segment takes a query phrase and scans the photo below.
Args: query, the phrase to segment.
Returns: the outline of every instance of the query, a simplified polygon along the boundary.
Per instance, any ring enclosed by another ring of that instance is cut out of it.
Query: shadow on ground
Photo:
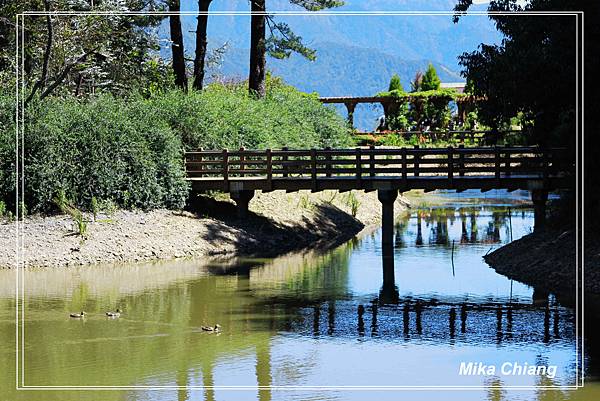
[[[216,200],[207,196],[196,196],[188,207],[188,210],[200,217],[210,217],[204,239],[212,243],[229,244],[235,245],[235,256],[262,257],[276,257],[292,251],[296,251],[310,248],[311,250],[328,249],[349,240],[365,227],[359,220],[335,206],[326,203],[315,205],[310,218],[306,217],[294,224],[280,222],[273,219],[250,212],[247,217],[243,218],[238,217],[235,205],[230,202]]]

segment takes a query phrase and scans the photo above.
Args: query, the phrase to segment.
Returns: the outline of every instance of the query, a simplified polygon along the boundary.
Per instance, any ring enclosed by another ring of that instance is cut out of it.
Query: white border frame
[[[584,254],[583,250],[584,212],[584,168],[579,177],[579,171],[583,164],[584,116],[584,29],[584,11],[530,11],[508,12],[470,11],[460,14],[461,17],[498,15],[516,16],[576,16],[576,58],[575,62],[576,70],[576,137],[576,204],[581,207],[581,241],[579,241],[579,210],[575,210],[576,226],[576,288],[575,317],[576,329],[575,342],[576,348],[575,385],[561,386],[493,386],[479,385],[449,386],[265,386],[87,386],[25,386],[25,361],[24,274],[25,269],[23,264],[24,246],[23,224],[19,223],[20,215],[19,204],[20,194],[24,194],[24,180],[19,180],[24,171],[24,105],[25,83],[23,78],[19,89],[19,78],[24,77],[24,47],[18,46],[24,42],[24,18],[28,16],[91,15],[165,15],[197,16],[201,14],[235,16],[250,16],[254,13],[247,11],[223,11],[205,12],[183,11],[178,13],[170,12],[120,12],[98,11],[79,12],[69,11],[27,11],[16,15],[16,134],[16,217],[15,221],[16,235],[15,248],[16,252],[15,287],[16,349],[15,368],[16,390],[93,390],[243,390],[300,391],[325,390],[368,391],[376,390],[383,391],[415,390],[476,391],[491,389],[520,390],[575,390],[584,387],[584,324],[583,313],[581,320],[581,345],[579,341],[579,298],[584,302]],[[291,16],[320,16],[452,16],[458,13],[452,11],[324,11],[315,12],[305,11],[270,11],[253,14]],[[580,295],[579,259],[581,255],[581,293]],[[21,349],[21,363],[19,363],[19,349]],[[579,23],[577,16],[581,16],[581,27]],[[19,316],[21,320],[21,330],[19,330]],[[579,195],[581,177],[581,198]],[[581,91],[579,90],[580,80],[581,73]],[[582,163],[579,162],[580,150]]]

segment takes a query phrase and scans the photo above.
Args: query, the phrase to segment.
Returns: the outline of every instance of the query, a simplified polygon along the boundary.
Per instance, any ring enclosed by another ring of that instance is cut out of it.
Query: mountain
[[[297,54],[292,55],[289,59],[280,60],[269,58],[268,66],[274,75],[280,76],[288,83],[305,92],[317,92],[322,96],[350,96],[373,95],[378,92],[386,90],[391,77],[395,72],[402,77],[402,82],[405,88],[409,88],[410,80],[418,70],[424,71],[430,61],[426,59],[418,60],[406,60],[400,57],[388,54],[375,49],[370,49],[327,42],[313,44],[319,55],[315,61],[310,61]],[[249,54],[247,49],[233,49],[226,53],[220,71],[221,75],[245,78],[247,73],[247,66]],[[458,73],[439,63],[433,62],[442,80],[446,82],[453,82],[462,80]]]
[[[457,0],[346,0],[346,5],[334,10],[345,15],[320,12],[301,15],[281,15],[276,12],[296,12],[304,10],[286,0],[267,0],[267,10],[274,13],[275,21],[287,23],[309,46],[317,50],[317,59],[313,63],[298,55],[282,60],[268,58],[267,68],[304,92],[316,92],[324,96],[362,95],[367,96],[386,89],[392,73],[399,74],[406,89],[417,70],[423,71],[431,61],[443,82],[462,81],[457,57],[464,52],[475,50],[480,43],[498,43],[501,39],[492,22],[484,15],[463,17],[458,24],[453,24],[451,15],[440,15],[435,12],[451,11]],[[239,12],[249,12],[249,1],[229,0],[213,1],[210,11],[217,13],[209,17],[208,32],[209,48],[217,48],[226,43],[228,48],[218,74],[242,78],[247,78],[250,17]],[[182,20],[186,53],[193,59],[196,20],[195,16],[184,16]],[[360,128],[371,128],[380,110],[374,112],[373,107],[358,107],[354,120]],[[195,0],[182,0],[182,11],[197,11],[197,5]],[[168,39],[168,21],[165,20],[159,29],[161,39]],[[416,11],[423,11],[427,15],[389,15],[390,12]],[[163,55],[170,58],[168,41],[164,40]],[[382,15],[360,15],[365,12],[381,11]],[[472,10],[485,10],[486,5],[475,5]],[[227,15],[226,12],[238,13]]]

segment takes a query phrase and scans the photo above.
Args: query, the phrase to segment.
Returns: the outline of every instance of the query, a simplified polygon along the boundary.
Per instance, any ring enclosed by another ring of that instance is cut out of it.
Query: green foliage
[[[275,58],[280,59],[289,58],[292,52],[298,53],[313,62],[316,58],[316,51],[307,47],[302,41],[302,37],[296,35],[286,23],[277,23],[273,21],[271,17],[266,20],[269,27],[271,29],[272,35],[266,39],[265,47],[269,55]]]
[[[80,210],[71,203],[66,196],[64,190],[60,189],[57,194],[53,201],[55,205],[59,208],[61,212],[70,216],[73,220],[77,229],[78,234],[84,238],[86,237],[87,233],[87,222],[84,215],[82,211]]]
[[[536,12],[549,10],[558,11],[567,11],[576,7],[591,15],[597,15],[597,2],[578,2],[571,0],[528,0],[524,1],[493,1],[488,6],[488,10],[499,13],[490,15],[500,33],[505,36],[499,45],[481,44],[478,49],[459,57],[459,62],[464,68],[463,75],[466,79],[471,93],[487,99],[479,104],[479,116],[484,124],[496,128],[510,124],[510,120],[520,112],[531,127],[533,142],[548,145],[573,147],[576,124],[576,89],[577,65],[575,61],[578,47],[572,41],[578,36],[576,19],[569,19],[562,15],[528,16],[521,18],[506,18],[503,13],[523,10]],[[455,8],[455,23],[472,4],[472,0],[459,0]],[[597,61],[597,57],[590,57],[589,71],[597,71],[591,64]],[[597,34],[595,44],[591,35],[592,40],[585,42],[592,48],[597,45]]]
[[[301,209],[312,210],[314,207],[314,205],[310,199],[308,194],[304,194],[302,195],[301,195],[299,200],[298,207],[303,208]]]
[[[351,142],[344,119],[337,114],[333,108],[325,107],[318,101],[317,95],[308,95],[282,83],[278,78],[268,78],[266,98],[257,100],[247,94],[245,83],[231,85],[211,84],[201,92],[195,92],[185,95],[178,91],[171,91],[143,102],[148,108],[152,109],[155,118],[168,124],[173,131],[180,134],[187,149],[236,149],[240,147],[251,148],[279,148],[286,146],[291,148],[330,147],[349,146]]]
[[[0,199],[5,202],[7,209],[14,212],[16,210],[15,197],[16,180],[15,149],[16,138],[15,125],[15,98],[13,93],[7,93],[0,89]]]
[[[180,91],[157,92],[149,98],[134,94],[129,98],[117,98],[106,93],[86,100],[54,97],[32,102],[25,115],[25,203],[32,212],[49,212],[56,208],[54,197],[61,189],[75,207],[98,212],[107,201],[123,208],[181,208],[185,203],[188,191],[183,165],[183,149],[277,148],[285,146],[300,148],[344,147],[353,143],[344,122],[334,109],[323,106],[315,96],[302,93],[274,78],[269,78],[266,98],[257,101],[249,96],[243,85],[211,85],[201,92],[195,91],[186,95]],[[0,198],[10,210],[15,210],[15,163],[14,98],[0,90],[0,123],[4,129],[0,130]]]
[[[422,75],[418,72],[412,85],[413,89],[417,88],[422,89],[430,86],[434,86],[437,79],[437,89],[422,90],[408,94],[404,92],[399,78],[396,74],[391,78],[388,92],[379,92],[377,96],[398,98],[396,102],[389,105],[386,118],[386,129],[393,130],[407,130],[412,129],[421,130],[427,127],[431,129],[446,129],[451,121],[451,114],[449,102],[464,96],[449,88],[439,89],[439,80],[434,67],[430,64],[426,74]]]
[[[93,216],[93,220],[95,221],[97,220],[97,216],[100,210],[99,203],[96,197],[94,196],[92,196],[91,201],[91,209]]]
[[[5,202],[0,200],[0,217],[4,217],[5,216],[7,211]]]
[[[356,217],[359,209],[361,205],[361,203],[356,196],[353,191],[350,191],[346,197],[346,205],[350,208],[352,217]]]
[[[20,201],[18,204],[18,216],[20,220],[21,220],[28,215],[28,209],[25,203],[26,202]]]
[[[400,78],[397,74],[393,74],[392,78],[390,80],[388,91],[389,92],[395,91],[397,93],[403,93],[404,91]]]
[[[36,87],[36,96],[46,92],[57,94],[88,95],[102,91],[121,94],[130,91],[133,87],[142,88],[152,83],[152,78],[147,64],[159,48],[158,38],[153,32],[163,17],[155,15],[136,16],[130,15],[114,15],[115,9],[121,12],[158,10],[163,7],[158,0],[123,0],[97,1],[92,8],[96,12],[112,12],[113,15],[99,15],[80,13],[92,10],[89,1],[55,0],[48,2],[50,11],[75,11],[73,15],[54,16],[50,18],[52,29],[52,44],[50,54],[46,54],[49,34],[47,16],[31,15],[23,17],[23,23],[28,28],[21,44],[24,48],[24,76],[27,93]],[[44,2],[37,0],[24,0],[17,2],[0,2],[0,49],[9,51],[0,51],[0,82],[5,83],[14,72],[12,65],[13,51],[7,44],[13,45],[16,39],[14,25],[15,15],[24,11],[45,10]],[[43,83],[44,58],[48,56],[47,80]]]
[[[25,175],[27,182],[25,189],[25,200],[33,211],[48,211],[52,205],[52,197],[59,190],[64,190],[67,196],[75,205],[88,208],[93,197],[112,200],[122,207],[154,208],[159,207],[177,208],[183,206],[187,195],[187,186],[184,179],[181,139],[164,123],[155,119],[153,113],[141,100],[121,100],[108,95],[102,95],[83,103],[71,98],[63,99],[54,98],[32,105],[26,116],[25,139]]]
[[[440,90],[441,81],[437,74],[437,72],[434,67],[430,62],[426,71],[423,75],[420,87],[420,91]]]

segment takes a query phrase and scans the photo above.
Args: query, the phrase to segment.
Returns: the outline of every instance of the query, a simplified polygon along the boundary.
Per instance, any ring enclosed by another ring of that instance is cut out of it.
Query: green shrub
[[[15,163],[15,118],[15,99],[14,94],[0,91],[0,198],[5,204],[6,208],[10,211],[16,211],[15,198],[16,178],[15,174],[16,170]]]
[[[316,96],[303,93],[277,79],[269,78],[266,98],[257,101],[248,95],[245,84],[229,85],[214,84],[199,92],[184,93],[180,91],[154,92],[147,99],[138,94],[127,98],[116,98],[112,95],[102,94],[86,100],[55,97],[31,102],[25,116],[24,139],[26,145],[24,150],[25,204],[31,212],[49,212],[57,209],[53,199],[61,189],[74,206],[88,210],[97,210],[102,202],[112,202],[121,208],[180,208],[185,204],[188,192],[183,163],[183,149],[281,148],[340,147],[351,145],[352,141],[343,119],[331,108],[323,106]],[[0,197],[10,210],[15,210],[15,152],[14,95],[0,91]]]
[[[141,110],[128,106],[128,102],[105,95],[84,103],[71,99],[49,99],[28,109],[25,130],[25,198],[32,211],[48,211],[52,206],[52,198],[60,189],[78,206],[88,208],[93,197],[112,200],[122,207],[131,208],[182,207],[188,194],[184,177],[181,141],[166,124],[156,120],[150,110]]]
[[[270,148],[280,148],[286,146],[292,148],[331,147],[348,146],[352,143],[345,122],[332,108],[322,106],[316,95],[308,95],[282,83],[276,79],[271,79],[268,83],[266,98],[257,101],[248,94],[244,84],[226,86],[219,84],[211,84],[201,92],[193,92],[186,95],[179,91],[172,91],[148,100],[147,104],[160,115],[160,119],[166,121],[173,130],[180,134],[187,149],[196,149],[201,147],[205,149]]]

